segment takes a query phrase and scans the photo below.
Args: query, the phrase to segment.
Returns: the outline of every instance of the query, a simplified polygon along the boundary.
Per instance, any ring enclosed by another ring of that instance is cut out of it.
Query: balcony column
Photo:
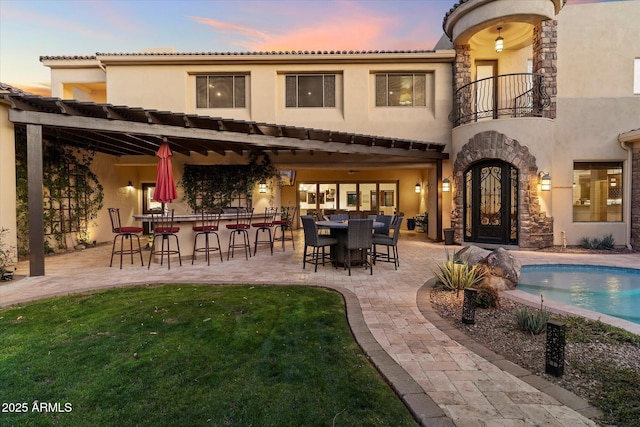
[[[551,99],[551,103],[547,110],[546,117],[556,119],[557,79],[557,20],[546,20],[539,23],[534,27],[533,46],[533,73],[543,74],[544,78],[543,85]]]
[[[453,93],[465,85],[471,83],[471,62],[470,45],[456,45],[455,47],[456,55],[453,70]]]

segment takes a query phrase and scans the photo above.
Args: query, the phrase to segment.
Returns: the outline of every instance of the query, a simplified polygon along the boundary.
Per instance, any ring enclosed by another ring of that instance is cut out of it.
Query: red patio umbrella
[[[165,203],[169,203],[173,200],[177,198],[177,193],[172,168],[171,158],[172,154],[168,142],[164,140],[156,154],[159,158],[157,169],[157,173],[156,184],[153,196],[154,200]]]

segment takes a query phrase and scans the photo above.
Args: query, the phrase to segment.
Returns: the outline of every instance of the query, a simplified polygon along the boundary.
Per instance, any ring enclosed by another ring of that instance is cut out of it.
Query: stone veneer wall
[[[533,73],[543,74],[546,90],[551,99],[551,103],[542,116],[554,119],[556,115],[557,91],[557,20],[547,20],[539,23],[534,27],[533,34]]]
[[[471,83],[471,72],[472,66],[471,62],[470,45],[456,45],[455,48],[456,53],[454,65],[452,69],[453,73],[453,93],[455,94],[458,89],[467,84]]]
[[[461,243],[464,239],[463,174],[471,165],[481,160],[498,159],[507,162],[518,169],[518,247],[536,249],[553,246],[553,217],[547,217],[545,212],[541,212],[537,191],[538,177],[538,170],[535,157],[531,154],[526,146],[522,146],[519,142],[495,131],[486,131],[477,134],[458,152],[454,165],[454,195],[451,222],[456,242]]]
[[[631,200],[631,235],[630,242],[634,250],[640,250],[640,143],[636,142],[633,146],[632,163],[632,181],[630,184],[632,189]]]

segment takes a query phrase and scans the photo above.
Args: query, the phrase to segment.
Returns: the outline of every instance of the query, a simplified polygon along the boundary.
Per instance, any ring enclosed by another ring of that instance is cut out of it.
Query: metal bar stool
[[[181,260],[179,244],[179,240],[177,234],[181,228],[173,226],[174,214],[174,209],[171,209],[166,217],[163,213],[152,214],[152,224],[153,238],[151,246],[150,256],[148,266],[150,268],[152,257],[157,254],[160,254],[161,258],[160,266],[163,266],[164,255],[167,255],[168,265],[168,269],[170,269],[170,263],[171,255],[177,254],[178,256],[180,266],[182,265]],[[170,237],[174,237],[176,242],[177,248],[176,250],[171,250],[170,245]],[[161,238],[161,248],[159,251],[156,242],[156,238]],[[167,247],[165,251],[165,241],[167,245]]]
[[[265,213],[264,220],[261,222],[251,223],[252,227],[256,228],[256,231],[254,245],[254,256],[256,255],[257,251],[258,244],[268,244],[271,251],[271,255],[273,255],[273,236],[271,231],[274,226],[274,222],[278,211],[277,207],[265,207]],[[265,231],[268,235],[268,240],[260,240],[259,237],[260,234],[265,234]]]
[[[251,248],[248,230],[250,230],[253,213],[253,207],[245,211],[237,210],[236,220],[236,224],[227,224],[226,228],[232,231],[229,237],[228,252],[228,261],[230,256],[233,257],[235,248],[243,248],[245,251],[245,256],[247,260],[251,255]],[[242,243],[236,243],[236,236],[242,236]]]
[[[297,211],[297,206],[292,206],[290,207],[283,207],[280,215],[280,219],[274,221],[274,236],[273,241],[282,241],[282,250],[285,251],[285,241],[290,240],[292,244],[294,250],[295,246],[293,234],[293,229],[292,225]],[[281,232],[281,236],[277,238],[277,233],[278,227]],[[288,229],[290,232],[290,237],[285,236]]]
[[[132,226],[122,227],[118,208],[108,208],[113,232],[115,234],[113,244],[110,265],[111,268],[114,254],[120,254],[120,269],[122,269],[123,255],[131,255],[131,264],[134,264],[133,255],[135,253],[140,253],[141,265],[144,266],[143,262],[142,251],[139,238],[138,233],[142,233],[143,229],[142,227],[136,227]],[[124,242],[125,238],[129,240],[130,245],[130,249],[124,249]],[[133,249],[133,237],[137,238],[138,245],[137,249]],[[116,242],[119,237],[120,239],[120,249],[116,251]]]
[[[210,265],[210,254],[217,251],[220,255],[221,263],[223,260],[218,232],[220,217],[220,211],[214,212],[205,212],[203,208],[201,215],[201,220],[200,225],[193,226],[192,229],[196,233],[194,239],[194,243],[192,261],[192,266],[194,263],[198,252],[203,252],[208,265]],[[205,241],[205,246],[202,248],[197,248],[198,237],[203,236]],[[217,246],[211,245],[209,240],[211,235],[216,237]]]

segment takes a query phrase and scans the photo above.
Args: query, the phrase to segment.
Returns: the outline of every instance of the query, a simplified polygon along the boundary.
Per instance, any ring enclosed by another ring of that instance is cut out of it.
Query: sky
[[[157,48],[172,48],[179,52],[221,52],[327,50],[432,50],[443,33],[442,24],[445,13],[453,7],[457,0],[178,0],[0,0],[0,81],[34,93],[49,95],[50,70],[39,61],[40,56],[87,56],[99,53],[130,53]],[[568,0],[567,5],[598,2],[610,0]]]

